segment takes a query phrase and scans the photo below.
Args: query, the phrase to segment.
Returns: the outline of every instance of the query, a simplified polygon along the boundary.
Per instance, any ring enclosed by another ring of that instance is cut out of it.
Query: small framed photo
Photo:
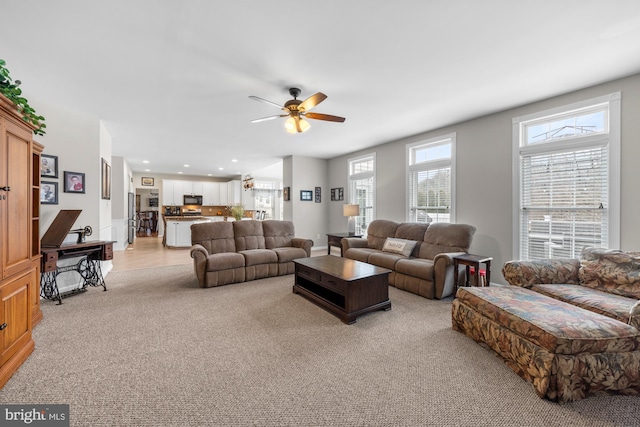
[[[41,161],[40,176],[50,178],[58,178],[58,157],[56,156],[41,154]]]
[[[284,187],[283,190],[283,201],[290,201],[290,187]]]
[[[102,189],[101,194],[102,192],[102,199],[110,200],[111,196],[111,165],[102,157],[101,181]]]
[[[142,176],[141,181],[142,186],[154,186],[154,178],[152,177],[143,177]]]
[[[321,203],[321,187],[315,187],[315,203]]]
[[[85,174],[77,172],[64,171],[64,192],[71,193],[85,193]]]
[[[300,200],[303,201],[312,201],[313,199],[313,192],[310,190],[301,190],[300,193]]]
[[[58,204],[58,182],[42,181],[40,188],[40,204]]]
[[[331,191],[331,200],[334,201],[342,201],[343,199],[344,194],[343,193],[343,187],[339,188],[332,188]]]

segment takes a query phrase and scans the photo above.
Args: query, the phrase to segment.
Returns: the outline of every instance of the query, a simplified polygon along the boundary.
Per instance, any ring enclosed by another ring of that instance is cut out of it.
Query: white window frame
[[[364,235],[366,232],[366,228],[359,230],[361,223],[364,219],[367,225],[376,218],[376,172],[377,168],[376,157],[376,152],[367,154],[358,156],[358,157],[349,158],[347,163],[348,169],[347,173],[348,177],[348,193],[347,198],[350,204],[356,204],[356,195],[354,192],[355,181],[372,178],[372,203],[370,221],[366,222],[366,212],[360,211],[360,215],[356,219],[356,233],[362,232]],[[370,159],[373,161],[373,171],[369,171],[352,174],[352,164]]]
[[[621,92],[615,92],[610,94],[518,117],[512,118],[512,194],[513,200],[512,213],[513,259],[521,259],[520,247],[521,239],[520,232],[522,228],[520,223],[521,199],[521,172],[520,165],[521,155],[552,152],[570,149],[576,150],[593,146],[593,141],[604,137],[601,133],[593,136],[575,136],[566,138],[566,141],[557,140],[546,143],[540,143],[526,144],[524,127],[530,122],[567,114],[573,111],[584,109],[598,105],[608,104],[609,123],[608,142],[609,171],[608,180],[608,195],[609,199],[608,214],[608,247],[613,248],[619,248],[620,242],[620,160],[621,144],[620,138],[621,126]]]
[[[456,196],[455,192],[456,186],[456,132],[447,134],[412,143],[406,144],[406,180],[405,185],[407,198],[406,203],[406,221],[411,221],[411,203],[410,184],[412,172],[420,171],[426,171],[450,167],[451,173],[451,178],[450,187],[451,197],[450,214],[449,223],[456,223]],[[422,162],[416,165],[413,153],[415,148],[422,146],[445,144],[443,143],[451,143],[451,157],[446,159],[441,159]]]

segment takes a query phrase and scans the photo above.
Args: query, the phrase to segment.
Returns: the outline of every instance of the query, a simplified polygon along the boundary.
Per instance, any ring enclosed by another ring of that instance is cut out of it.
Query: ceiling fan
[[[254,123],[260,122],[282,117],[287,117],[285,124],[285,129],[290,133],[300,133],[304,132],[310,128],[310,124],[304,118],[311,119],[338,122],[344,122],[346,118],[327,114],[309,112],[309,110],[325,100],[327,96],[320,92],[316,93],[303,101],[297,99],[301,92],[300,88],[290,88],[289,92],[293,99],[288,101],[282,106],[262,98],[255,96],[249,96],[249,98],[272,105],[286,112],[286,114],[275,115],[257,119],[250,121]]]

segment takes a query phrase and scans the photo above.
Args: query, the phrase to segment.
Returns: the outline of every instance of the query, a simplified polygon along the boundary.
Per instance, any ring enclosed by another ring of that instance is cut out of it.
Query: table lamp
[[[359,215],[359,205],[355,204],[347,204],[343,206],[343,216],[349,217],[348,222],[348,233],[353,235],[355,232],[355,217]]]

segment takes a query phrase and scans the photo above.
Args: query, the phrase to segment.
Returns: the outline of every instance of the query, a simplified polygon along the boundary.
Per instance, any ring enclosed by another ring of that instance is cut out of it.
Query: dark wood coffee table
[[[298,259],[294,260],[295,266],[295,283],[293,287],[293,293],[300,294],[338,317],[345,323],[350,324],[355,323],[358,316],[371,311],[380,310],[391,310],[391,303],[388,296],[388,278],[390,270],[354,260],[327,255],[325,256]]]

